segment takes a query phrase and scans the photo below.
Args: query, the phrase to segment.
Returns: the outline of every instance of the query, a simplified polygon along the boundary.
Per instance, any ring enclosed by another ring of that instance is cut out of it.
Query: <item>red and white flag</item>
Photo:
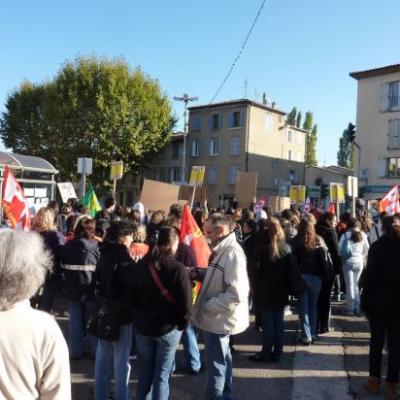
[[[13,228],[19,228],[28,231],[30,227],[30,215],[29,206],[25,197],[22,189],[18,182],[10,170],[8,166],[6,166],[4,172],[4,177],[2,191],[2,206],[5,213]]]
[[[395,185],[385,196],[380,202],[379,206],[380,212],[386,212],[387,216],[391,216],[395,214],[400,213],[399,196],[399,186]]]

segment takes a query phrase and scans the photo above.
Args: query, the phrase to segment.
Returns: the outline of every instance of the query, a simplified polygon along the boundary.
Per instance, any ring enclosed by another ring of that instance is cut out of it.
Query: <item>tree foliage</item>
[[[350,135],[351,133],[349,129],[351,124],[350,122],[348,126],[343,132],[342,136],[339,140],[339,150],[337,154],[337,162],[339,166],[348,168],[352,169],[354,168],[355,150],[354,145],[351,140]]]
[[[291,111],[287,114],[286,123],[289,125],[295,126],[296,122],[297,111],[296,107],[293,107]]]
[[[309,130],[307,134],[306,147],[306,159],[305,161],[307,166],[317,166],[318,163],[316,149],[318,134],[318,126],[315,124],[310,132]]]
[[[301,111],[299,110],[296,117],[296,127],[299,128],[300,128],[301,125],[302,115]]]
[[[313,115],[311,111],[307,111],[305,115],[305,119],[303,125],[303,129],[309,131],[311,131],[313,127]]]
[[[162,91],[157,81],[149,77],[139,68],[132,70],[124,60],[92,57],[78,57],[74,60],[65,62],[52,81],[36,84],[26,81],[7,98],[6,109],[0,120],[0,134],[5,146],[17,153],[40,156],[52,163],[60,170],[61,179],[75,180],[77,157],[92,157],[94,164],[92,180],[99,187],[108,178],[110,162],[114,160],[123,160],[128,172],[135,172],[145,165],[154,154],[167,144],[170,139],[174,123],[169,100]]]

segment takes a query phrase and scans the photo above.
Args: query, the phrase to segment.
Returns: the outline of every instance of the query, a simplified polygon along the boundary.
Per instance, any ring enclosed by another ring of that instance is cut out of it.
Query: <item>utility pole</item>
[[[175,102],[176,101],[183,101],[184,103],[184,130],[182,160],[182,181],[186,183],[186,147],[187,137],[189,132],[188,119],[188,103],[191,101],[197,101],[199,97],[189,97],[189,95],[185,93],[184,93],[182,97],[174,97]]]

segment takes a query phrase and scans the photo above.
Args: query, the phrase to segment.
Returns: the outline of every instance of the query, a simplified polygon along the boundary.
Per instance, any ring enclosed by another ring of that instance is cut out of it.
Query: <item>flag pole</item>
[[[190,209],[192,210],[195,197],[196,188],[196,184],[195,186],[194,184],[193,189],[192,195],[190,203]]]

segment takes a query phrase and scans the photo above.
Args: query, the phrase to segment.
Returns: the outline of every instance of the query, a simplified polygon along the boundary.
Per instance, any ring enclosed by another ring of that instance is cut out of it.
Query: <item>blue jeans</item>
[[[260,310],[263,332],[263,343],[261,352],[265,358],[270,358],[272,354],[273,356],[278,357],[280,356],[283,350],[284,332],[284,311],[285,307],[278,307],[274,308],[261,306]]]
[[[232,358],[229,343],[230,335],[224,335],[203,331],[205,350],[206,380],[205,393],[204,398],[208,400],[228,400],[232,399]]]
[[[358,264],[344,263],[343,268],[343,273],[345,282],[346,290],[346,308],[347,312],[352,313],[360,313],[360,297],[358,283],[362,270],[362,265]]]
[[[182,342],[186,359],[187,365],[188,370],[199,371],[201,367],[200,354],[197,341],[195,329],[193,325],[189,324],[183,332],[182,337]]]
[[[129,361],[129,356],[131,348],[132,336],[132,324],[126,324],[121,326],[120,337],[117,342],[111,342],[100,339],[98,342],[95,364],[95,400],[107,400],[109,394],[112,370],[114,373],[114,378],[115,382],[114,395],[115,400],[129,400],[129,379],[131,367]]]
[[[167,400],[169,395],[169,379],[171,371],[175,358],[175,353],[181,337],[181,331],[175,329],[170,332],[160,337],[152,337],[143,335],[136,331],[137,350],[140,367],[137,390],[137,400]]]
[[[304,293],[299,296],[299,312],[302,340],[306,341],[311,342],[313,338],[317,336],[317,304],[318,298],[321,288],[321,278],[315,275],[307,274],[303,274],[302,276],[306,285],[306,289]]]
[[[87,320],[93,308],[93,301],[87,301],[81,302],[79,301],[68,301],[69,321],[69,350],[71,358],[78,358],[83,356],[84,350],[85,328]],[[89,335],[88,337],[92,356],[95,357],[98,339]]]

